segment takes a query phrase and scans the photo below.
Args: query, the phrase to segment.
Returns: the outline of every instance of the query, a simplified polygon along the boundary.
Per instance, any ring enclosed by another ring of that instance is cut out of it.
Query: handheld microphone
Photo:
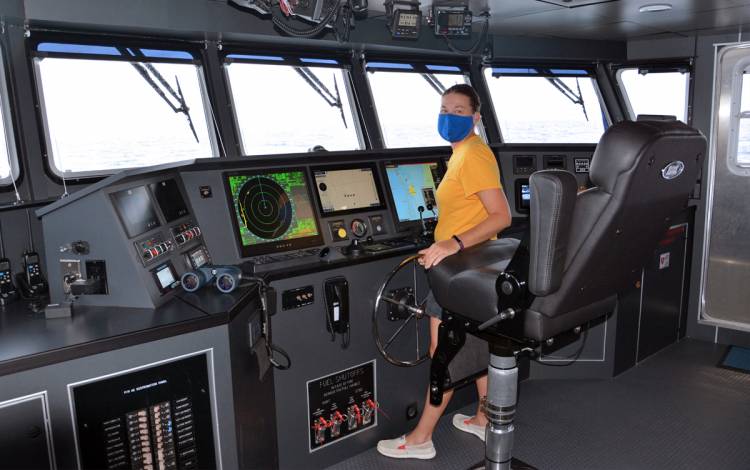
[[[422,234],[423,236],[427,235],[427,229],[423,216],[423,214],[425,210],[424,206],[420,205],[417,209],[419,213],[419,216],[422,229]]]

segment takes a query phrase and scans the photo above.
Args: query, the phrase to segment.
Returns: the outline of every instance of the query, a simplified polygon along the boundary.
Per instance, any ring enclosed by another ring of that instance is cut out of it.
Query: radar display
[[[319,235],[314,213],[310,201],[306,179],[303,171],[288,171],[266,172],[229,175],[227,179],[241,245],[243,248],[276,242],[315,237]],[[278,246],[278,250],[294,248],[294,246]]]

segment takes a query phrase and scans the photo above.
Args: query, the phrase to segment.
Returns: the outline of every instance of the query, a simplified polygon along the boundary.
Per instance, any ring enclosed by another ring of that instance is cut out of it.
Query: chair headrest
[[[626,121],[610,127],[600,140],[593,157],[590,170],[590,178],[593,184],[609,194],[613,193],[619,177],[634,168],[650,144],[661,138],[701,135],[696,130],[679,121]]]

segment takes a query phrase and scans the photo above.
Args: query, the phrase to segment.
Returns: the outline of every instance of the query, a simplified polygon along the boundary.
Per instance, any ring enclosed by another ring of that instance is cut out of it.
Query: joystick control
[[[342,253],[349,256],[360,256],[365,252],[364,248],[361,243],[359,239],[353,239],[348,246],[342,248]]]

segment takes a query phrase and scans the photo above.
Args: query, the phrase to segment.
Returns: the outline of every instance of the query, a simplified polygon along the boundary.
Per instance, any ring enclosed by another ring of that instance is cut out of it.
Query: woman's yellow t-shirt
[[[486,189],[502,188],[499,169],[494,155],[491,150],[478,135],[474,135],[455,148],[448,163],[448,168],[436,192],[436,200],[439,211],[438,223],[435,230],[435,240],[440,241],[449,239],[453,236],[464,232],[474,227],[487,218],[488,214],[477,193]]]

